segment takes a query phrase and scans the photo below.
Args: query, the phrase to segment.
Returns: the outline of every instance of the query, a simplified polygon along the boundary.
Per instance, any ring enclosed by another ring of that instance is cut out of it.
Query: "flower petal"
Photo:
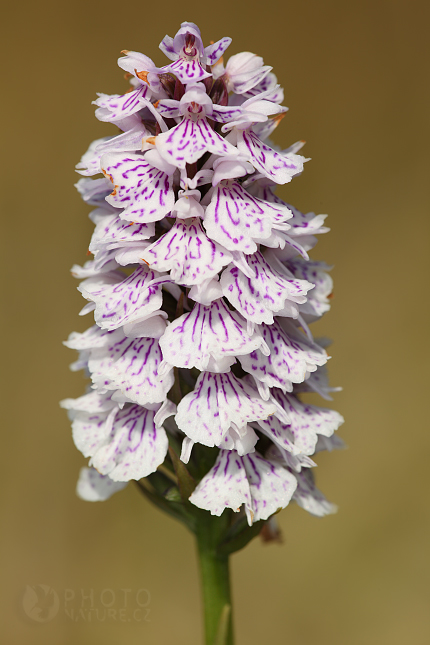
[[[237,154],[237,149],[228,142],[210,127],[205,118],[200,118],[196,120],[189,118],[184,118],[182,122],[167,132],[158,135],[156,139],[156,146],[160,153],[168,162],[173,164],[180,168],[185,168],[186,164],[190,164],[194,163],[203,156],[207,151],[218,155]]]
[[[135,270],[132,274],[123,280],[117,275],[108,274],[98,278],[90,278],[81,283],[78,288],[85,298],[96,303],[95,314],[95,321],[101,328],[112,330],[129,323],[142,320],[161,307],[162,301],[161,286],[165,282],[170,280],[150,270],[144,265]]]
[[[297,488],[293,496],[294,501],[305,510],[314,515],[320,517],[337,512],[337,506],[329,502],[321,492],[316,488],[314,480],[313,473],[308,469],[303,469],[300,473],[295,474],[298,483]]]
[[[147,84],[142,84],[135,90],[122,95],[102,95],[93,103],[99,107],[95,113],[96,117],[101,121],[112,122],[125,118],[137,112],[142,109],[140,101],[143,98],[149,98],[152,94]]]
[[[258,324],[264,322],[272,325],[274,314],[296,318],[299,316],[298,303],[305,303],[307,291],[313,288],[313,284],[305,280],[287,279],[269,265],[261,254],[259,252],[247,257],[247,263],[251,271],[247,276],[235,266],[228,267],[223,273],[220,280],[224,295],[246,319]]]
[[[93,468],[87,468],[85,467],[80,470],[79,478],[77,483],[76,492],[77,496],[85,501],[95,502],[100,501],[104,501],[108,499],[114,494],[124,488],[128,484],[125,482],[115,482],[107,476],[104,476],[99,473]]]
[[[258,171],[278,184],[284,184],[290,182],[292,177],[303,171],[303,157],[297,155],[283,156],[272,148],[261,142],[255,134],[251,130],[238,131],[238,141],[237,146],[239,151],[247,157]]]
[[[134,339],[125,338],[121,341],[116,342],[105,350],[97,350],[97,358],[104,351],[108,352],[112,360],[106,365],[106,369],[101,370],[103,378],[108,382],[107,389],[118,389],[128,399],[142,405],[164,401],[174,382],[173,370],[164,371],[160,376],[159,369],[163,356],[157,339],[143,337]],[[91,358],[88,365],[91,371],[93,364]],[[101,378],[97,374],[97,379]]]
[[[98,221],[92,236],[89,249],[93,253],[105,249],[115,249],[133,242],[139,242],[153,237],[155,233],[155,226],[153,222],[147,223],[139,223],[129,222],[114,214],[109,214]]]
[[[251,500],[250,508],[247,508],[248,523],[251,525],[254,521],[264,520],[268,518],[279,509],[284,508],[288,505],[297,486],[297,480],[295,476],[276,462],[269,461],[265,459],[257,453],[242,456],[242,461],[245,468],[250,488]]]
[[[210,511],[212,515],[220,516],[226,508],[231,508],[237,512],[243,503],[250,505],[251,501],[248,481],[246,472],[242,462],[242,458],[234,451],[220,450],[215,465],[200,482],[188,500],[199,508]]]
[[[103,446],[98,449],[91,460],[91,464],[103,475],[108,475],[114,481],[128,481],[132,479],[138,480],[154,472],[164,460],[168,449],[168,440],[164,428],[156,426],[154,421],[155,411],[147,409],[137,405],[126,406],[118,412],[113,423],[111,431]]]
[[[271,235],[272,226],[284,223],[292,216],[288,208],[278,208],[269,203],[255,198],[242,188],[238,182],[221,182],[214,191],[210,203],[205,211],[204,225],[210,237],[220,243],[230,251],[239,251],[249,254],[253,253],[257,250],[256,239],[263,240]]]
[[[184,397],[179,404],[175,419],[178,426],[184,433],[194,441],[209,446],[219,445],[233,422],[238,428],[242,428],[246,423],[260,419],[264,419],[276,411],[276,405],[264,401],[231,373],[219,374],[204,371],[198,378],[194,391]]]
[[[102,171],[108,177],[114,185],[115,189],[105,200],[113,206],[126,209],[120,214],[122,219],[134,222],[142,222],[147,223],[161,220],[173,207],[175,200],[172,184],[172,177],[148,163],[143,155],[117,153],[110,153],[102,157],[101,162]]]
[[[250,373],[258,381],[270,388],[277,387],[285,391],[292,391],[293,383],[299,383],[305,380],[308,373],[316,370],[318,365],[324,364],[327,360],[327,354],[316,345],[312,345],[305,337],[301,337],[298,333],[293,333],[293,328],[288,328],[290,333],[286,333],[277,320],[271,325],[262,324],[259,328],[270,350],[270,356],[264,356],[260,349],[249,355],[238,357],[244,370]]]
[[[177,219],[173,227],[146,250],[143,257],[144,261],[153,269],[159,271],[170,271],[170,278],[177,283],[189,286],[199,284],[214,277],[221,269],[231,261],[232,257],[230,253],[208,238],[203,229],[199,218],[191,218],[189,219]]]
[[[221,361],[225,368],[219,371],[229,371],[231,365],[236,362],[235,356],[250,353],[264,343],[263,339],[255,333],[251,336],[247,333],[245,320],[238,314],[230,310],[222,300],[217,300],[208,306],[196,304],[191,312],[184,314],[173,322],[166,330],[160,342],[164,360],[177,367],[190,368],[195,367],[202,371],[208,370],[211,357],[217,361]]]

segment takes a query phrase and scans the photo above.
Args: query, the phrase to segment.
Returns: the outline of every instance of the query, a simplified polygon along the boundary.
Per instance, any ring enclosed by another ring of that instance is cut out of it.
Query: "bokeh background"
[[[303,175],[279,192],[299,209],[327,213],[332,232],[322,238],[311,256],[334,265],[335,295],[332,309],[314,331],[332,337],[331,384],[344,386],[332,404],[347,418],[340,432],[349,450],[318,456],[317,476],[320,487],[340,508],[338,514],[319,521],[293,505],[279,515],[284,544],[265,545],[258,539],[232,559],[237,645],[273,642],[298,645],[423,645],[430,643],[430,590],[428,450],[429,446],[427,367],[429,204],[428,45],[429,3],[415,0],[260,2],[254,0],[227,2],[159,2],[72,0],[68,3],[27,1],[6,3],[2,14],[3,81],[2,130],[3,331],[1,542],[2,547],[1,642],[22,645],[197,645],[202,639],[198,574],[192,538],[184,528],[149,506],[133,484],[104,504],[87,504],[75,498],[77,472],[85,462],[72,443],[69,423],[57,400],[84,393],[84,377],[67,371],[74,354],[60,344],[72,330],[83,331],[91,321],[77,317],[83,302],[68,271],[73,263],[83,263],[92,226],[74,188],[74,166],[91,140],[113,133],[112,126],[96,122],[91,104],[96,92],[120,93],[129,88],[115,62],[122,49],[138,49],[164,65],[158,43],[166,33],[174,35],[183,19],[198,23],[206,43],[226,35],[234,38],[228,54],[252,50],[275,68],[290,110],[274,137],[281,147],[306,138],[305,154],[312,158]],[[57,615],[42,624],[30,619],[23,608],[26,588],[40,584],[53,588],[60,601]],[[96,612],[80,612],[82,588],[87,597],[93,589]],[[103,602],[118,612],[103,622]],[[133,615],[139,588],[139,602],[150,610]]]

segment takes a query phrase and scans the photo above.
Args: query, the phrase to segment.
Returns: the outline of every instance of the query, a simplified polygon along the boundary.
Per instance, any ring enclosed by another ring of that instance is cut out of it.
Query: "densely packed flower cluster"
[[[168,459],[169,439],[182,445],[181,459],[198,478],[189,502],[218,516],[227,508],[245,511],[249,522],[266,519],[293,500],[312,513],[321,516],[334,508],[315,487],[312,475],[313,453],[340,445],[332,434],[344,420],[336,411],[302,403],[297,393],[313,390],[330,399],[324,365],[328,358],[323,341],[315,342],[307,325],[328,311],[332,284],[326,263],[310,260],[307,253],[316,243],[316,234],[325,233],[324,216],[300,212],[276,196],[273,190],[301,173],[306,159],[298,154],[302,141],[278,152],[267,141],[285,113],[283,92],[269,66],[257,55],[247,52],[231,56],[224,67],[223,56],[232,39],[225,38],[205,48],[196,24],[184,22],[174,38],[166,36],[159,46],[171,62],[161,68],[140,52],[125,51],[118,62],[133,86],[125,95],[98,95],[96,118],[117,125],[122,134],[93,141],[76,168],[83,177],[76,185],[84,201],[96,207],[89,216],[96,226],[88,249],[95,258],[71,270],[81,280],[79,289],[88,302],[81,313],[94,312],[95,324],[83,333],[72,333],[65,345],[81,352],[74,369],[85,368],[93,381],[90,391],[80,398],[61,402],[71,413],[75,445],[90,459],[90,468],[82,469],[77,492],[88,501],[105,499],[131,481],[149,477]]]

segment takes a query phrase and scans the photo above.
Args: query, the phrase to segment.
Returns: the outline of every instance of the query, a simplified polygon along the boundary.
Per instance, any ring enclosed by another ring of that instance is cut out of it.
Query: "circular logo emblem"
[[[25,614],[31,619],[40,623],[45,623],[50,621],[57,615],[59,608],[59,599],[57,594],[53,588],[47,585],[40,584],[33,586],[27,585],[23,597],[22,603]]]

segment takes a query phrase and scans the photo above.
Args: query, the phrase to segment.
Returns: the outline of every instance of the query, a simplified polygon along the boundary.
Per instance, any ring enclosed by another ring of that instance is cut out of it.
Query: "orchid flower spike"
[[[76,492],[84,499],[98,502],[123,489],[129,480],[142,480],[168,506],[171,500],[182,505],[185,519],[192,509],[203,509],[208,515],[245,518],[248,524],[264,522],[293,500],[315,516],[336,510],[315,487],[312,472],[315,453],[342,445],[333,435],[344,420],[336,411],[302,401],[301,392],[314,391],[330,398],[325,368],[328,358],[324,342],[314,339],[308,326],[329,310],[332,282],[327,263],[308,259],[318,235],[327,232],[323,215],[304,214],[275,195],[276,186],[286,184],[303,172],[305,158],[298,153],[302,142],[280,152],[267,140],[288,109],[281,105],[283,93],[273,73],[260,56],[249,52],[234,54],[225,65],[222,58],[232,39],[226,37],[205,47],[198,26],[184,21],[174,37],[165,36],[159,47],[170,61],[159,66],[140,52],[124,51],[118,63],[130,79],[131,89],[112,96],[100,94],[96,101],[96,118],[119,127],[121,133],[92,142],[76,168],[82,177],[76,186],[85,202],[95,207],[90,216],[95,228],[88,248],[94,257],[72,271],[82,281],[79,288],[87,303],[80,314],[94,313],[94,324],[84,333],[72,333],[65,344],[80,353],[72,369],[84,369],[92,381],[86,395],[61,402],[70,414],[76,447],[89,459],[89,468],[82,469]],[[158,485],[168,471],[167,486]]]

